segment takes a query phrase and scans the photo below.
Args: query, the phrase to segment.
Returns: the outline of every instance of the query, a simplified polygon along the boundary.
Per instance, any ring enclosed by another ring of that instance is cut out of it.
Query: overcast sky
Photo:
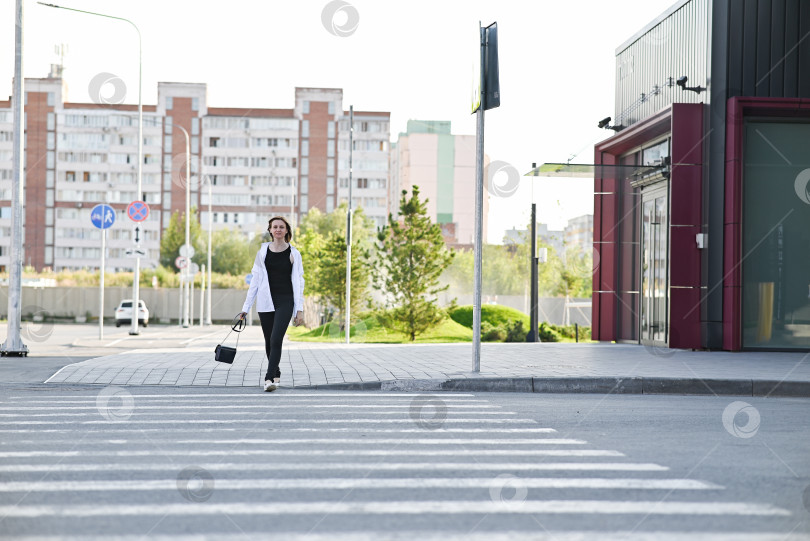
[[[670,0],[471,0],[347,1],[342,8],[325,0],[204,2],[185,0],[52,0],[60,5],[132,19],[140,28],[143,46],[143,103],[156,104],[158,81],[207,83],[209,107],[293,108],[295,86],[343,88],[345,109],[391,111],[391,135],[394,142],[409,119],[450,120],[455,134],[475,134],[475,116],[469,113],[479,20],[485,26],[496,21],[499,26],[501,106],[486,113],[485,149],[491,160],[509,164],[522,175],[536,162],[564,162],[577,152],[573,162],[593,163],[593,144],[613,133],[595,128],[599,120],[614,113],[615,49],[674,3]],[[57,58],[54,46],[66,43],[65,72],[70,102],[91,102],[87,87],[95,75],[105,71],[119,76],[127,86],[126,103],[138,103],[138,34],[126,23],[47,7],[25,0],[25,77],[44,77]],[[491,197],[487,241],[499,244],[505,229],[527,225],[532,195],[538,206],[539,220],[561,229],[569,217],[593,212],[591,180],[543,180],[524,178],[511,197]],[[0,96],[11,95],[14,63],[14,1],[7,0],[0,18]],[[506,171],[496,176],[496,184],[508,182]]]

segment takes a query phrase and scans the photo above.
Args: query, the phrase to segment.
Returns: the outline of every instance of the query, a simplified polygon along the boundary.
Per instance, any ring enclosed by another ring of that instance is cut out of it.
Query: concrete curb
[[[718,396],[795,397],[810,398],[810,381],[780,381],[774,380],[635,377],[564,377],[558,378],[540,377],[489,378],[422,379],[330,384],[294,387],[298,389],[348,390],[373,390],[409,392],[490,392],[610,394],[689,395]]]

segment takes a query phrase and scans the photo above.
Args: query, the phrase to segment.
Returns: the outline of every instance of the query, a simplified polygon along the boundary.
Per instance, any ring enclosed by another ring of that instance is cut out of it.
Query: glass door
[[[668,306],[669,302],[668,287],[668,204],[666,188],[642,192],[641,249],[640,342],[644,344],[664,346],[668,345]]]

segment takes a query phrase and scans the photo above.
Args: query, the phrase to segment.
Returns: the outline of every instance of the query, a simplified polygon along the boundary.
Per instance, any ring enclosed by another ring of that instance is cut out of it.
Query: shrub
[[[482,321],[481,328],[481,337],[482,341],[487,341],[491,342],[502,341],[506,340],[507,332],[502,326],[494,326],[485,321]]]
[[[512,322],[507,328],[505,340],[507,342],[524,342],[526,338],[526,332],[524,329],[523,322],[519,320]]]
[[[553,328],[554,326],[545,322],[542,322],[539,327],[539,337],[541,342],[560,342],[561,335]]]
[[[521,320],[526,328],[529,324],[529,317],[518,310],[510,307],[499,305],[482,305],[481,310],[481,320],[489,323],[494,326],[503,326],[505,328],[514,321]],[[471,329],[473,326],[473,305],[464,305],[448,311],[451,318],[458,323]]]

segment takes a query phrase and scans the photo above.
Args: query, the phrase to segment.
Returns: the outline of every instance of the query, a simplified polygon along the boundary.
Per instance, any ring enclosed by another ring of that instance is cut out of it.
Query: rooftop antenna
[[[49,76],[52,78],[61,78],[64,70],[64,60],[66,55],[68,51],[68,45],[63,43],[54,46],[54,53],[58,56],[59,62],[58,64],[51,64],[51,72]]]

